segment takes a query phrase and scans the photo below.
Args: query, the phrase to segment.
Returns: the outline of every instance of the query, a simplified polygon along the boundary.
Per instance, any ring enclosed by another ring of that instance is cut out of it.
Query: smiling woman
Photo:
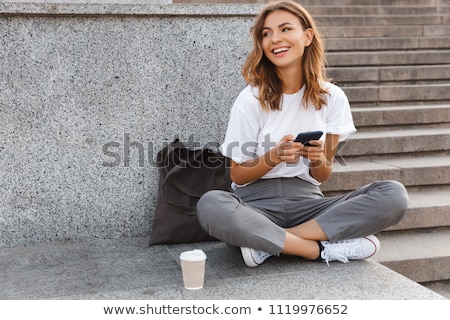
[[[285,1],[269,4],[262,12],[252,28],[252,35],[255,44],[243,67],[243,77],[250,84],[259,88],[259,99],[263,107],[274,109],[280,109],[281,97],[283,93],[296,92],[305,84],[307,84],[303,100],[305,107],[310,99],[315,108],[320,109],[325,103],[323,96],[328,90],[321,85],[321,81],[329,81],[325,75],[325,61],[324,42],[314,20],[306,9],[294,3]],[[273,59],[274,57],[269,51],[275,49],[289,49],[289,41],[295,44],[297,59],[304,59],[304,63],[291,64],[285,74],[281,74],[277,77],[268,77],[266,71],[275,69],[277,65]],[[283,89],[283,85],[289,87]]]
[[[365,259],[375,254],[381,248],[378,239],[372,234],[399,222],[406,212],[408,199],[405,187],[396,181],[378,181],[341,196],[325,198],[320,190],[320,184],[331,176],[337,145],[356,130],[353,121],[348,100],[344,92],[326,78],[323,41],[312,18],[304,8],[293,1],[276,1],[265,6],[257,17],[252,29],[254,44],[243,67],[243,75],[248,84],[241,92],[233,105],[224,142],[221,147],[222,153],[231,160],[231,174],[233,192],[215,190],[208,192],[201,197],[197,205],[197,213],[200,224],[210,235],[231,245],[240,247],[244,261],[248,267],[256,267],[270,257],[285,254],[299,256],[309,260],[348,262],[352,259]],[[310,131],[320,131],[326,133],[319,138],[303,144],[294,140],[295,134]]]
[[[268,15],[265,20],[265,25],[262,32],[263,39],[262,44],[264,54],[270,62],[274,65],[283,84],[283,93],[290,94],[297,92],[303,86],[304,82],[302,71],[302,61],[305,50],[311,43],[314,36],[311,28],[304,29],[298,18],[289,12],[283,11],[278,12],[280,13]]]

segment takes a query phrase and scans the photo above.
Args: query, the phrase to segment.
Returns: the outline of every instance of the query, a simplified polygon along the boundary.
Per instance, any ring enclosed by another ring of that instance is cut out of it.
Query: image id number
[[[332,315],[341,314],[347,314],[347,305],[325,305],[321,304],[315,305],[316,304],[294,305],[289,305],[269,305],[270,309],[269,314],[275,315],[275,314],[279,315],[284,314],[288,315],[289,314],[334,314]]]

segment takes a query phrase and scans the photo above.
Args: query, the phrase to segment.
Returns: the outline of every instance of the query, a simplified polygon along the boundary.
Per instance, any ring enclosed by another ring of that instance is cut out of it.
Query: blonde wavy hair
[[[325,52],[323,39],[313,19],[306,9],[300,5],[292,1],[275,1],[266,5],[261,11],[257,17],[251,29],[254,43],[254,47],[247,57],[242,70],[242,74],[246,82],[251,85],[259,88],[259,100],[263,108],[267,110],[280,110],[282,99],[282,82],[277,73],[275,67],[267,58],[264,54],[262,46],[262,32],[266,17],[274,11],[283,10],[295,15],[299,19],[304,30],[312,29],[314,37],[310,46],[306,47],[304,53],[302,61],[303,65],[303,78],[305,82],[305,92],[302,101],[302,103],[306,109],[308,102],[313,104],[319,111],[326,102],[325,96],[329,92],[321,85],[323,81],[330,81],[326,76],[325,63]]]

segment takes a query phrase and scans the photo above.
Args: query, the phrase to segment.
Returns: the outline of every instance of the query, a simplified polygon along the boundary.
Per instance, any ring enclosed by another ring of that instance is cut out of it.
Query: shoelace
[[[329,262],[334,260],[339,261],[345,263],[349,262],[348,257],[357,257],[360,253],[360,247],[353,244],[345,243],[331,243],[333,244],[326,245],[321,255],[325,261],[329,266]]]
[[[256,253],[256,257],[254,257],[254,259],[256,263],[260,263],[262,262],[271,256],[271,254],[267,253],[268,252],[258,250],[254,250],[255,255]]]

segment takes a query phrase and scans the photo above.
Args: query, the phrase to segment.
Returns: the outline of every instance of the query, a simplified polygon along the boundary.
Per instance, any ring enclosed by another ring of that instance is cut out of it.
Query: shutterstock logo
[[[135,141],[131,141],[131,133],[124,133],[122,143],[115,141],[111,141],[106,143],[102,146],[102,150],[104,155],[111,158],[110,161],[103,161],[102,164],[105,167],[119,167],[122,163],[124,167],[130,167],[131,149],[137,149],[133,152],[137,152],[138,156],[138,161],[139,167],[144,167],[146,159],[151,166],[156,164],[153,158],[153,142],[148,141],[146,146],[147,148],[147,156],[146,154],[144,145],[140,142]],[[123,148],[122,152],[119,151]]]
[[[160,150],[170,145],[171,141],[164,141],[155,146],[154,142],[148,141],[144,143],[137,141],[131,140],[131,133],[124,133],[122,141],[109,141],[102,146],[102,151],[104,156],[108,157],[108,159],[102,162],[102,166],[114,168],[119,166],[128,167],[137,166],[142,168],[146,166],[157,167],[156,156]],[[202,145],[200,142],[196,141],[192,134],[187,141],[181,142],[187,147],[191,149],[201,149],[206,148],[214,151],[215,152],[219,152],[219,143],[215,142],[209,142]]]
[[[140,142],[131,139],[131,133],[124,133],[121,141],[109,141],[102,146],[103,155],[108,158],[102,161],[102,166],[112,168],[121,166],[126,167],[135,167],[137,166],[142,168],[146,166],[154,167],[158,167],[156,157],[159,151],[170,145],[171,141],[164,141],[155,146],[153,141]],[[255,157],[256,151],[258,147],[258,143],[254,142],[248,142],[241,144],[238,142],[228,144],[225,154],[231,155],[236,148],[239,148],[239,154],[245,158],[251,159]],[[192,135],[182,144],[190,149],[209,149],[216,153],[220,153],[219,149],[220,143],[216,142],[209,142],[202,144],[194,139],[196,138]],[[262,148],[259,153],[265,154],[272,148],[276,146],[275,142],[270,141],[270,133],[264,137],[264,141],[260,143],[259,148]],[[345,146],[346,142],[339,145],[339,147],[335,156],[335,160],[341,166],[348,166],[344,159],[340,154]],[[288,166],[295,166],[296,164],[289,163]],[[308,159],[303,159],[307,165]]]

